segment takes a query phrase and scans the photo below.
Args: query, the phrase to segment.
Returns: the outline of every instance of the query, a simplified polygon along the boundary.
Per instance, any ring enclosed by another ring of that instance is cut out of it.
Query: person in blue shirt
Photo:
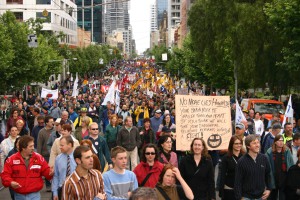
[[[103,176],[104,186],[105,192],[107,196],[107,200],[128,200],[131,195],[132,191],[133,191],[138,188],[138,184],[136,176],[132,171],[126,170],[127,162],[127,156],[126,149],[120,146],[117,146],[113,148],[112,147],[111,154],[112,159],[114,168],[104,173]]]
[[[60,138],[60,149],[62,153],[57,156],[55,162],[55,168],[52,183],[53,200],[60,200],[61,198],[62,187],[66,178],[67,177],[72,174],[73,171],[75,171],[77,165],[74,158],[73,153],[73,148],[74,142],[71,136],[65,136]],[[69,162],[68,164],[68,160],[69,158]]]
[[[76,119],[78,116],[78,115],[75,111],[75,106],[70,106],[68,110],[69,112],[69,119],[74,123]]]

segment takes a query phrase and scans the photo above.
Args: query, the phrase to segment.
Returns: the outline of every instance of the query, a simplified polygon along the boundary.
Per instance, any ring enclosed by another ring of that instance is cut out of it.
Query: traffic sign
[[[34,34],[29,34],[28,37],[28,46],[31,47],[35,47],[33,48],[38,47],[37,36]]]

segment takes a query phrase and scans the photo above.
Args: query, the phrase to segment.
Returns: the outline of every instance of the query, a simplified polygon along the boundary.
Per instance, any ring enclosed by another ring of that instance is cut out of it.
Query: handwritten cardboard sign
[[[203,138],[206,143],[209,150],[214,150],[227,149],[230,139],[232,135],[231,126],[231,122],[230,103],[229,96],[202,96],[180,95],[175,95],[176,115],[176,150],[189,150],[191,142],[195,138]]]

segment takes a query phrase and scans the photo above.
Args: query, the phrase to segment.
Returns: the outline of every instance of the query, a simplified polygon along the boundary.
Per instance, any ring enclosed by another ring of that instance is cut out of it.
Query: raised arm
[[[192,191],[188,185],[182,177],[178,168],[174,167],[173,170],[173,172],[177,179],[180,183],[184,191],[186,198],[190,199],[188,200],[193,200],[194,198],[193,192]]]

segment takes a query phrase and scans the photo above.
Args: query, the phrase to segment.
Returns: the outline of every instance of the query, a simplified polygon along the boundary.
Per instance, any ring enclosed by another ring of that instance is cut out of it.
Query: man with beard
[[[53,175],[53,170],[51,170],[46,161],[41,155],[34,152],[34,138],[30,136],[26,135],[20,138],[19,143],[19,152],[15,154],[8,158],[4,166],[4,169],[1,175],[3,185],[6,187],[10,187],[14,190],[15,194],[15,199],[41,199],[40,191],[43,187],[43,181],[42,177],[44,176],[47,180],[51,180]]]

